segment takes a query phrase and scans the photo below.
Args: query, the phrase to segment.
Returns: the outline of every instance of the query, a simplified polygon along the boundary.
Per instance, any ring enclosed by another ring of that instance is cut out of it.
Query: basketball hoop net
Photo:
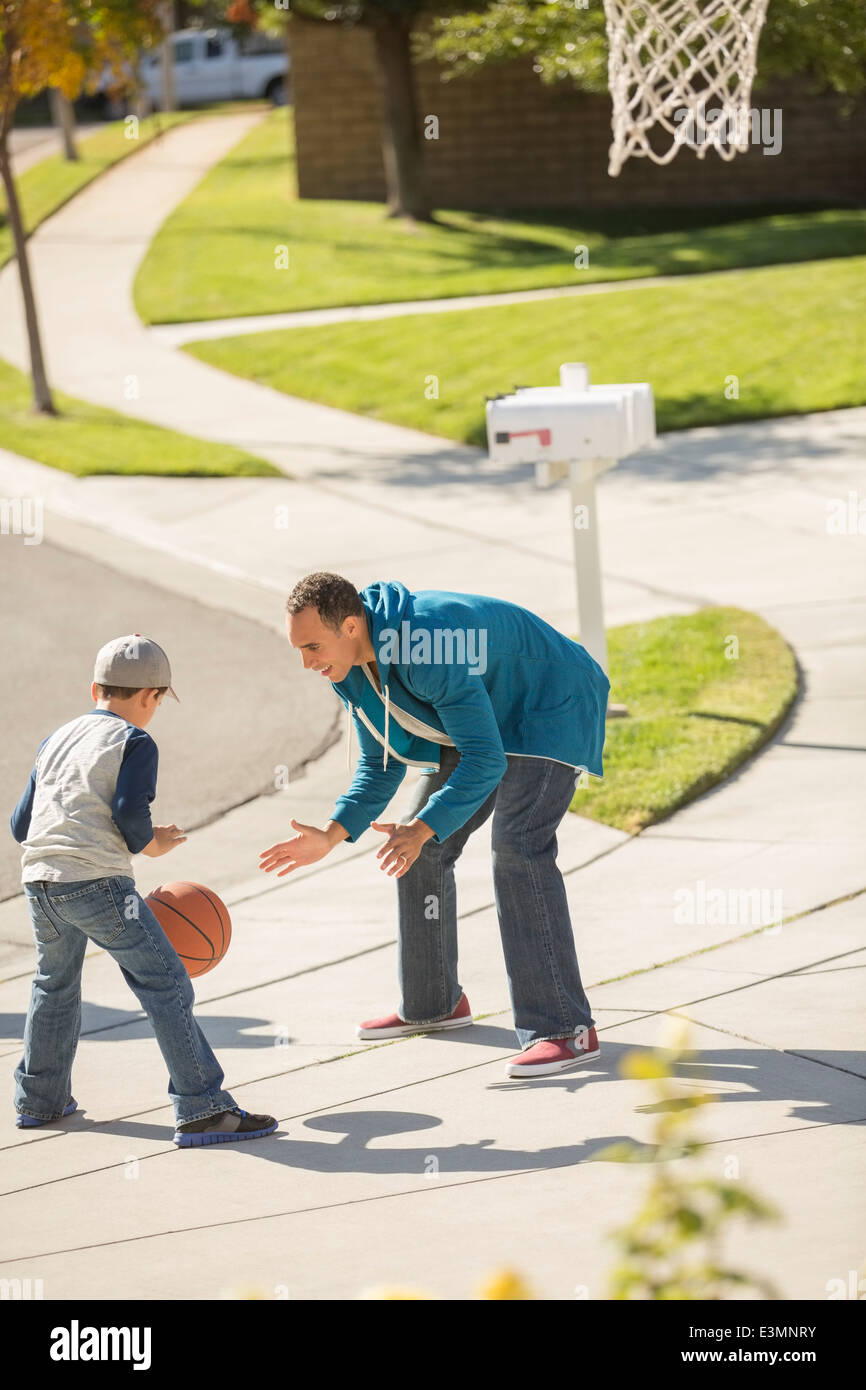
[[[757,47],[769,0],[604,0],[609,50],[608,76],[613,103],[613,141],[610,148],[608,174],[616,177],[629,156],[646,156],[658,164],[668,164],[685,144],[702,158],[710,147],[727,161],[749,146],[751,88],[756,69]],[[657,127],[669,133],[673,141],[661,154],[650,146],[649,131]]]

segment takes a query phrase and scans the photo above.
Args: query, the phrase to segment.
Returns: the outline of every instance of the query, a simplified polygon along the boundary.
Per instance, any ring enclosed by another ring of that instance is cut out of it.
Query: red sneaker
[[[508,1063],[505,1070],[508,1077],[528,1077],[552,1074],[570,1069],[600,1056],[600,1048],[595,1027],[578,1031],[577,1035],[551,1040],[540,1041],[522,1053],[519,1057]]]
[[[355,1031],[359,1039],[373,1039],[392,1038],[455,1028],[472,1024],[473,1020],[468,1000],[464,993],[453,1013],[446,1018],[428,1023],[418,1023],[406,1022],[396,1013],[379,1019],[369,1020],[361,1024]]]

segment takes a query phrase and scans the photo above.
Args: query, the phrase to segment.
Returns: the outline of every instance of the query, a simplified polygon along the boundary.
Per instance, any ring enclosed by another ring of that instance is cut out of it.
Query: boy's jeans
[[[556,830],[573,798],[578,772],[573,768],[545,758],[507,755],[507,772],[476,814],[439,844],[430,838],[408,872],[397,879],[399,932],[398,969],[402,998],[398,1013],[406,1022],[429,1022],[447,1017],[458,1005],[462,993],[457,974],[457,922],[454,865],[470,835],[493,814],[492,837],[494,893],[518,1041],[523,1050],[541,1040],[574,1035],[595,1024],[580,978],[564,883],[556,862]],[[422,774],[402,821],[409,822],[420,812],[430,795],[447,781],[460,759],[452,747],[443,745],[439,770]]]
[[[169,1072],[169,1093],[179,1125],[233,1108],[236,1101],[221,1087],[225,1075],[193,1015],[194,991],[187,971],[144,899],[136,892],[134,879],[118,876],[75,882],[36,881],[24,884],[37,948],[37,963],[24,1035],[24,1054],[15,1074],[15,1107],[19,1112],[41,1120],[59,1118],[71,1097],[71,1071],[80,1033],[82,963],[90,940],[112,955],[149,1019]]]

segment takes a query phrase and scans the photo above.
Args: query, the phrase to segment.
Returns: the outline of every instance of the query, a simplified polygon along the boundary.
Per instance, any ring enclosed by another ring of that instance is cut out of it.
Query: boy
[[[176,825],[152,826],[149,805],[156,793],[157,746],[145,730],[167,690],[176,701],[166,652],[152,641],[134,633],[109,642],[97,654],[91,692],[96,708],[60,727],[40,745],[29,783],[11,818],[12,835],[23,845],[22,878],[37,947],[37,964],[24,1036],[24,1056],[15,1071],[17,1127],[37,1127],[71,1114],[78,1106],[71,1094],[71,1071],[80,1033],[82,964],[89,940],[113,955],[150,1021],[169,1072],[169,1094],[175,1110],[175,1144],[186,1147],[252,1139],[274,1132],[278,1122],[270,1115],[248,1115],[222,1087],[224,1074],[193,1014],[194,993],[189,976],[154,915],[134,886],[130,853],[161,857],[186,838]]]

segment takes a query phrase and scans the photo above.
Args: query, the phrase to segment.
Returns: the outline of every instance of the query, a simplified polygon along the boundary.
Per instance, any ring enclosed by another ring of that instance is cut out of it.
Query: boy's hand
[[[153,826],[154,836],[147,846],[142,849],[141,853],[149,857],[159,857],[185,841],[187,836],[174,824],[166,826]]]
[[[290,823],[298,833],[290,840],[279,843],[260,853],[259,867],[268,873],[277,868],[279,877],[284,876],[294,868],[315,863],[326,855],[337,841],[327,830],[297,822],[293,818]],[[337,826],[336,830],[345,834],[341,827]]]

